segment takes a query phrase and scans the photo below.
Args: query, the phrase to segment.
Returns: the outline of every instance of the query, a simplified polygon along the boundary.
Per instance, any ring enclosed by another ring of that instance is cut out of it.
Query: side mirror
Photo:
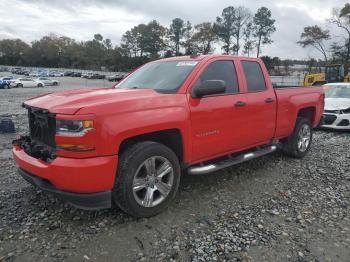
[[[225,81],[221,80],[206,80],[199,86],[193,89],[192,94],[193,97],[196,98],[200,98],[205,96],[217,94],[221,94],[225,93],[226,89],[226,85]]]

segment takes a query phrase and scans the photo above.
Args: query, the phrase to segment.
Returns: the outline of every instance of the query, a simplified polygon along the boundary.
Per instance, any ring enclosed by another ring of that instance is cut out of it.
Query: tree
[[[337,42],[333,42],[330,46],[329,50],[332,56],[332,58],[333,62],[337,63],[346,64],[348,63],[347,56],[347,51],[348,53],[347,46],[347,42],[346,44],[342,44]]]
[[[245,28],[243,33],[244,37],[244,40],[243,53],[247,55],[248,56],[250,56],[250,53],[254,50],[254,46],[256,43],[254,39],[252,38],[253,28],[253,24],[252,22],[248,22]]]
[[[240,7],[234,9],[234,14],[233,33],[233,37],[236,41],[234,50],[235,50],[237,56],[239,54],[240,46],[240,40],[244,34],[243,32],[245,31],[246,27],[250,22],[251,18],[251,13],[249,9],[242,6],[238,6]]]
[[[152,58],[157,58],[159,54],[158,55],[159,52],[164,50],[165,46],[165,40],[164,40],[166,33],[166,28],[162,26],[155,20],[153,20],[147,24],[145,35],[145,52],[148,52]]]
[[[174,18],[176,19],[173,19],[168,32],[169,38],[173,45],[172,47],[174,51],[176,56],[180,55],[179,54],[180,47],[181,43],[181,41],[183,38],[186,31],[186,27],[185,23],[182,19],[178,18]]]
[[[235,12],[235,8],[233,6],[229,6],[229,7],[223,9],[221,16],[216,18],[216,21],[214,25],[214,29],[218,36],[224,44],[222,48],[226,54],[229,54],[232,49],[232,38],[234,34],[235,30],[235,29],[234,25],[236,16]]]
[[[345,55],[344,59],[346,69],[348,69],[350,60],[350,4],[346,3],[343,8],[339,9],[333,9],[333,14],[332,18],[327,21],[333,24],[334,24],[343,30],[346,34],[345,47],[346,45],[346,52],[341,55]]]
[[[192,41],[192,37],[194,32],[193,31],[193,27],[192,25],[188,20],[186,24],[186,29],[184,35],[184,42],[182,44],[185,49],[185,53],[186,55],[190,55],[194,53],[193,43]]]
[[[0,40],[0,64],[7,65],[17,65],[26,64],[26,57],[31,47],[20,39],[2,39],[4,40]]]
[[[296,42],[299,44],[304,48],[310,46],[314,47],[314,48],[320,52],[321,52],[324,57],[325,61],[327,61],[327,54],[325,46],[325,41],[330,39],[330,34],[328,30],[322,30],[322,28],[316,25],[314,26],[308,26],[304,28],[304,30],[301,35],[300,41]]]
[[[214,27],[212,23],[208,22],[204,22],[195,26],[195,31],[191,39],[192,45],[194,51],[203,54],[208,54],[213,51],[213,47],[212,46],[218,39],[218,37],[214,29]]]
[[[122,37],[121,42],[121,46],[123,50],[124,48],[125,53],[130,57],[134,56],[135,57],[137,56],[138,50],[138,44],[137,35],[135,30],[127,30]]]
[[[264,44],[269,44],[273,42],[271,38],[271,34],[276,31],[276,29],[274,25],[275,21],[276,20],[271,18],[271,12],[268,8],[264,7],[262,7],[257,10],[257,12],[254,16],[253,20],[254,26],[254,32],[253,36],[257,39],[257,57],[259,57],[261,50],[261,45]]]

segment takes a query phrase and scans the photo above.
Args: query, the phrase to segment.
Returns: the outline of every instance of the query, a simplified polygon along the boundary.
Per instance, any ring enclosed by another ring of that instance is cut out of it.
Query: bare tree
[[[350,4],[346,3],[343,8],[339,9],[333,9],[333,16],[328,21],[329,23],[334,24],[340,28],[345,31],[347,39],[345,40],[346,52],[345,60],[347,65],[346,68],[348,68],[348,65],[350,57]]]
[[[252,22],[248,22],[243,32],[244,37],[244,41],[243,52],[245,54],[248,56],[250,56],[250,54],[254,49],[254,47],[256,43],[254,39],[252,38],[253,30],[253,26]]]
[[[247,8],[242,6],[238,6],[240,7],[234,9],[234,30],[233,37],[236,41],[235,46],[235,51],[238,56],[241,45],[240,47],[240,39],[244,36],[244,32],[245,28],[250,22],[252,18],[251,11]]]
[[[314,26],[308,26],[304,28],[304,30],[301,35],[300,41],[296,42],[299,44],[303,47],[311,46],[313,47],[320,52],[321,52],[324,57],[325,61],[328,61],[327,56],[327,54],[324,42],[330,39],[330,35],[329,30],[324,30],[320,27],[316,25]]]

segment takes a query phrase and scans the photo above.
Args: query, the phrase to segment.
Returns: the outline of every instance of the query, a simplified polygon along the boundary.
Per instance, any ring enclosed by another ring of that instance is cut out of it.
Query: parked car
[[[48,75],[50,77],[60,77],[64,76],[64,73],[56,71],[50,71]]]
[[[45,86],[55,86],[59,85],[59,81],[50,79],[46,77],[40,77],[34,80],[37,82],[41,82],[44,83]]]
[[[0,79],[2,80],[9,81],[14,79],[14,76],[7,76],[5,77],[1,77]]]
[[[80,76],[83,78],[91,79],[94,74],[93,72],[87,72],[85,73],[84,73]]]
[[[34,79],[28,78],[19,78],[10,81],[10,87],[19,87],[17,88],[24,87],[43,87],[46,85],[43,82],[39,81],[35,81]]]
[[[0,89],[10,89],[10,85],[8,81],[0,79]]]
[[[109,76],[108,75],[107,80],[110,81],[116,82],[114,81],[120,81],[128,74],[124,73],[117,73],[111,76]]]
[[[72,75],[72,77],[82,77],[82,73],[80,72],[74,72]]]
[[[93,79],[104,79],[107,77],[103,74],[95,73],[92,78]]]
[[[325,109],[320,127],[324,128],[328,128],[342,130],[350,130],[350,83],[332,83],[324,85],[326,98],[325,99]]]
[[[33,71],[29,73],[29,76],[32,77],[39,77],[39,72],[37,71]]]
[[[64,74],[64,76],[71,76],[75,73],[72,71],[65,71]]]
[[[21,69],[22,68],[17,67],[16,68],[12,68],[11,71],[12,74],[18,74],[19,71],[20,73]]]
[[[166,208],[177,192],[181,174],[202,175],[273,152],[280,148],[288,155],[299,158],[305,157],[311,145],[313,128],[318,125],[324,108],[324,92],[322,87],[305,88],[301,87],[273,89],[267,69],[261,59],[222,55],[206,56],[187,56],[164,59],[148,63],[136,70],[112,89],[81,89],[49,94],[28,100],[22,105],[28,110],[30,134],[13,141],[13,154],[21,176],[32,184],[68,201],[78,208],[92,209],[110,208],[113,200],[124,211],[136,217],[147,217],[155,215]]]

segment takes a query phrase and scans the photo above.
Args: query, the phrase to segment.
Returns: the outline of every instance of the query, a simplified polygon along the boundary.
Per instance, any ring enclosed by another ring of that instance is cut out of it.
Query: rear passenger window
[[[226,93],[238,93],[239,91],[237,76],[236,72],[235,67],[232,61],[215,61],[208,66],[198,79],[195,85],[196,86],[200,86],[204,81],[209,80],[221,80],[225,81],[226,85]]]
[[[266,87],[265,78],[264,78],[262,70],[260,66],[257,62],[249,61],[242,61],[242,64],[246,78],[248,91],[251,92],[263,91],[267,89]]]

